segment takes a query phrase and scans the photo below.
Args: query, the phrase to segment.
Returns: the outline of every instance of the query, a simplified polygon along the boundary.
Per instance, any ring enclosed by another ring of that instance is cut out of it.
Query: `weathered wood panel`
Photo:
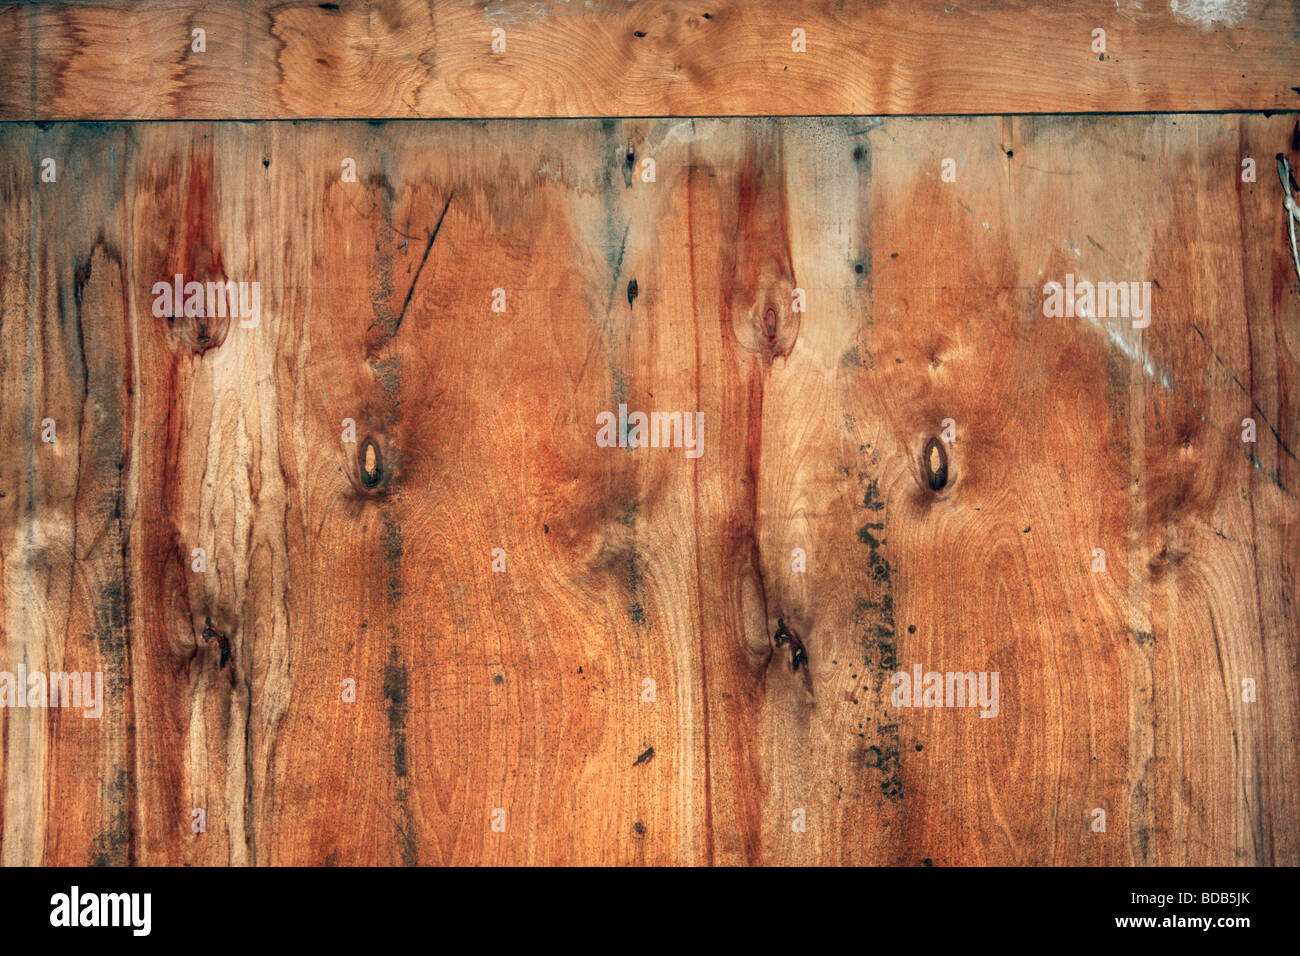
[[[452,0],[344,0],[334,3],[226,0],[0,3],[0,119],[444,118],[612,116],[904,114],[1289,109],[1300,105],[1300,8],[1292,0],[1207,2],[1148,0],[1020,0],[959,3],[904,0],[643,0],[460,2]]]
[[[1289,148],[1295,115],[1166,117],[357,123],[9,125],[0,130],[0,418],[7,463],[0,471],[3,668],[102,670],[107,701],[99,720],[66,709],[0,708],[4,863],[750,863],[1300,863],[1296,608],[1299,295],[1270,157]],[[175,276],[261,283],[259,322],[153,315],[153,286]],[[1045,317],[1043,285],[1066,277],[1154,284],[1150,327],[1099,315]],[[703,450],[597,447],[597,414],[627,408],[704,413]],[[1000,674],[999,710],[894,707],[893,675],[915,667]],[[952,418],[945,484],[932,488],[925,450]],[[1241,182],[1242,157],[1259,162],[1260,182]],[[56,158],[57,182],[39,181],[44,157]]]

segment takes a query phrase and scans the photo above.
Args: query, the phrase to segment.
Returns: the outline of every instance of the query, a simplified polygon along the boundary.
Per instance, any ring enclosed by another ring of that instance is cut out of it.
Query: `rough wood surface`
[[[117,0],[0,5],[0,119],[445,118],[607,116],[902,114],[1274,109],[1300,106],[1300,4],[1249,0],[1026,0],[959,2],[948,0],[642,0],[459,2],[452,0],[339,0],[338,4],[268,0]],[[1094,50],[1096,29],[1105,32],[1104,52]],[[202,52],[195,49],[194,30],[203,30]],[[795,30],[803,30],[803,52],[796,51]]]
[[[1296,116],[584,121],[459,123],[19,124],[0,128],[0,401],[3,669],[103,671],[107,702],[98,720],[67,709],[1,709],[0,858],[7,864],[703,863],[1294,864],[1300,862],[1300,623],[1297,612],[1300,301],[1270,157],[1289,146]],[[153,316],[153,287],[175,275],[261,283],[260,324]],[[1064,277],[1156,283],[1151,322],[1044,316],[1042,287]],[[1000,712],[891,706],[892,674],[913,668],[1000,673]],[[703,450],[597,447],[597,415],[628,408],[704,412]],[[931,489],[926,461],[946,418],[955,423],[943,488]],[[1259,182],[1240,181],[1245,156],[1259,161]],[[38,181],[45,156],[57,158],[57,182]],[[1240,440],[1244,417],[1258,421],[1257,443]],[[341,181],[342,158],[356,159],[358,182]]]

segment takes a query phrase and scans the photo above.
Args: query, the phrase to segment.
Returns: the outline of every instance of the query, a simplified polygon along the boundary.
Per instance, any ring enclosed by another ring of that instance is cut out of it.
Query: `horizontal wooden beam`
[[[1300,106],[1300,14],[1295,3],[1019,0],[1005,2],[832,2],[825,0],[704,0],[454,3],[449,0],[389,0],[385,2],[285,3],[278,0],[195,0],[129,3],[103,2],[0,5],[0,119],[351,118],[898,114],[1265,110]]]

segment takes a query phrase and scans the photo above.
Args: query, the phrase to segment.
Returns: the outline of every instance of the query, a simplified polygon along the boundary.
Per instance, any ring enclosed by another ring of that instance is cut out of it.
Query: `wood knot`
[[[800,329],[804,291],[783,279],[759,289],[757,298],[752,298],[743,290],[738,289],[734,296],[729,310],[733,333],[741,347],[761,358],[766,365],[778,359],[788,359],[794,349]]]
[[[948,481],[948,463],[946,451],[942,442],[936,437],[932,437],[924,448],[922,456],[922,469],[925,474],[929,488],[934,491],[940,491],[945,487]]]
[[[373,490],[379,486],[383,477],[383,467],[379,449],[373,439],[367,439],[359,451],[360,477],[362,486],[368,490]]]

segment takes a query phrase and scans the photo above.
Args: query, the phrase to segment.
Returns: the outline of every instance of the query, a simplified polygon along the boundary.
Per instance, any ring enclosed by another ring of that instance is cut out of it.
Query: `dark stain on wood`
[[[789,643],[791,654],[791,671],[798,671],[802,665],[806,663],[808,658],[806,648],[797,634],[789,628],[783,619],[778,618],[778,626],[773,638],[774,644],[779,648]]]
[[[219,669],[224,668],[231,657],[231,647],[229,639],[225,633],[217,631],[212,620],[207,617],[201,635],[205,642],[216,641],[220,649],[219,664]]]

